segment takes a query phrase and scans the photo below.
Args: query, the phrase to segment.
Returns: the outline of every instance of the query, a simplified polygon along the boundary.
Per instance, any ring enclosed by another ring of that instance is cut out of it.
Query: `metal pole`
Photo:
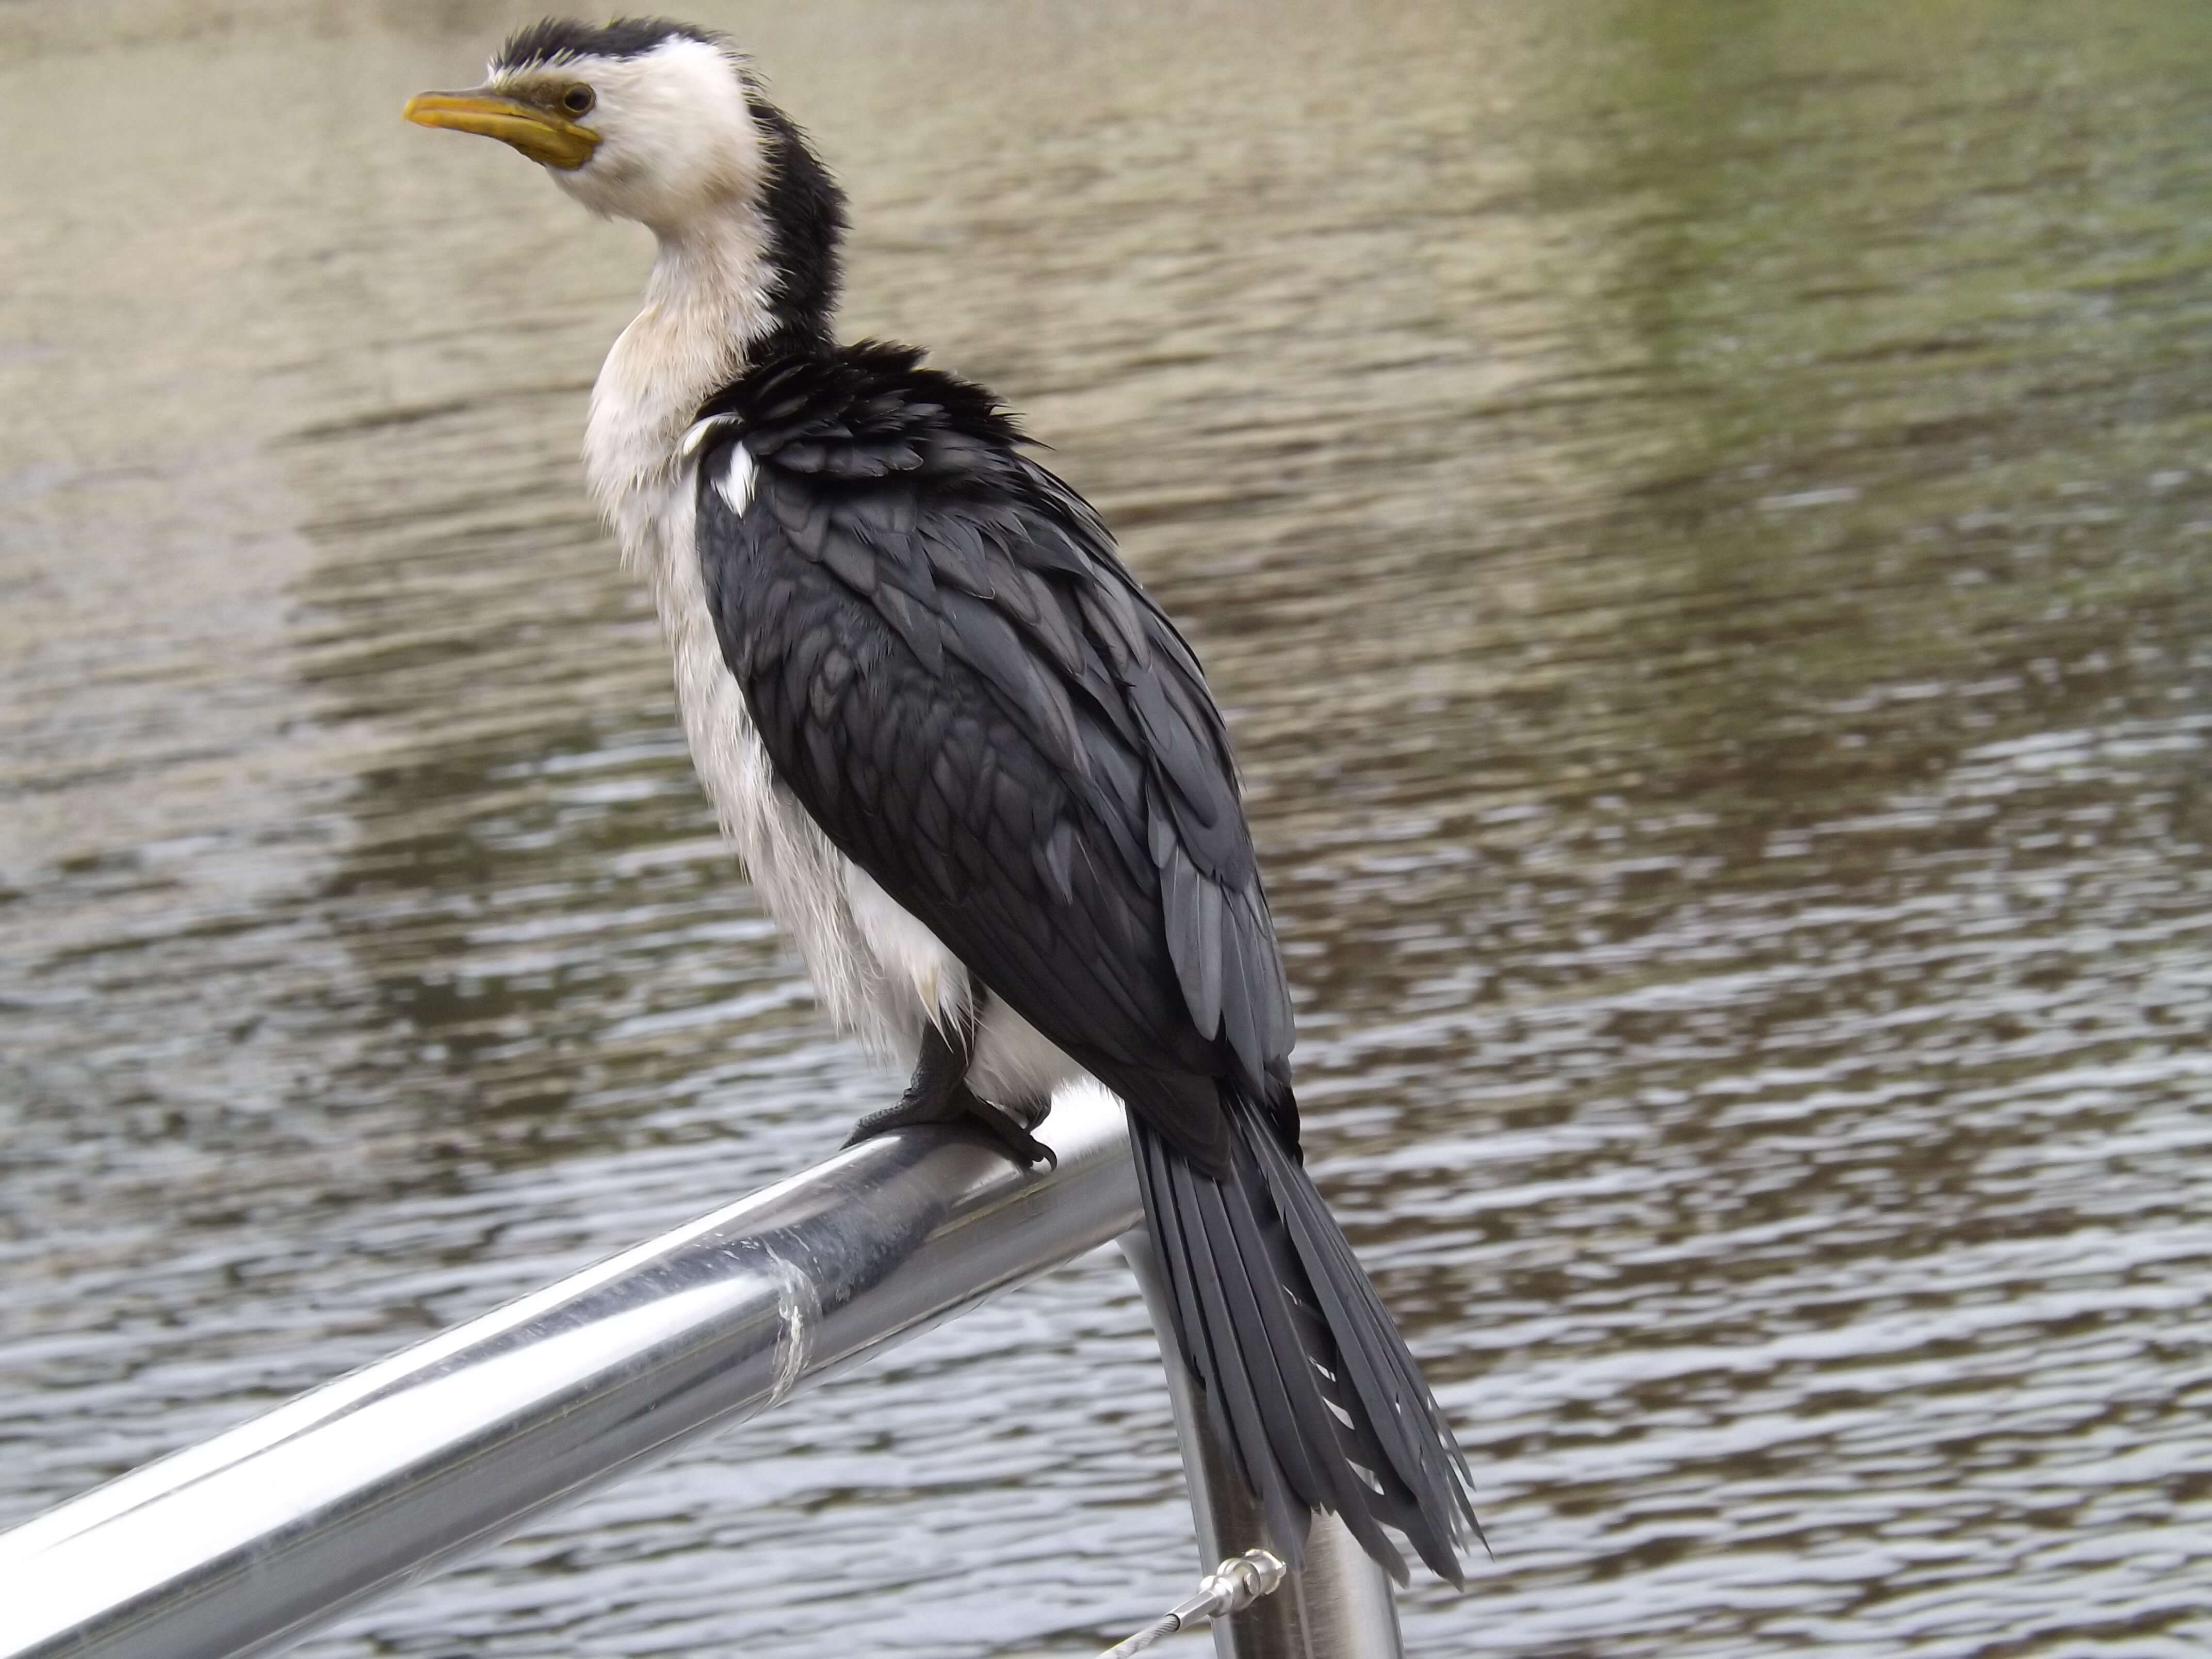
[[[1120,1103],[1092,1087],[1063,1091],[1039,1134],[1059,1157],[1055,1170],[1025,1172],[984,1145],[948,1132],[893,1133],[297,1400],[224,1435],[112,1482],[0,1536],[0,1659],[210,1659],[265,1652],[322,1626],[364,1598],[514,1530],[531,1516],[708,1431],[739,1420],[1000,1290],[1033,1277],[1137,1225],[1140,1211]]]
[[[1310,1528],[1303,1569],[1291,1572],[1277,1590],[1212,1626],[1218,1659],[1402,1659],[1401,1638],[1389,1579],[1334,1516],[1316,1514]],[[1170,1395],[1204,1570],[1255,1547],[1282,1551],[1268,1535],[1259,1509],[1197,1389],[1194,1377],[1178,1356],[1162,1280],[1150,1235],[1138,1227],[1117,1241],[1138,1280],[1154,1324]]]

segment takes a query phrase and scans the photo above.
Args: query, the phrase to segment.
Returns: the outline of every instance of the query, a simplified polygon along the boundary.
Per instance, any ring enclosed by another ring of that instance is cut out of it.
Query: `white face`
[[[559,185],[596,214],[637,221],[665,235],[680,235],[686,225],[757,197],[765,171],[763,138],[747,106],[743,68],[731,54],[714,44],[678,36],[642,54],[623,58],[577,56],[494,72],[487,88],[561,111],[599,138],[588,160],[575,168],[547,168]],[[580,88],[588,89],[591,102],[580,114]]]

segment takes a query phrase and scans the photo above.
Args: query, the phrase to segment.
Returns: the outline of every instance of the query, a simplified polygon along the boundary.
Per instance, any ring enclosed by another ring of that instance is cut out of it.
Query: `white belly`
[[[720,821],[771,913],[796,942],[819,999],[834,1022],[889,1061],[910,1066],[916,1057],[926,1018],[945,1023],[965,1014],[975,993],[966,969],[931,932],[834,847],[774,774],[770,759],[720,652],[696,551],[693,477],[687,467],[679,469],[652,511],[629,520],[642,544],[624,550],[647,573],[673,659],[675,687],[690,754]],[[986,1000],[968,1080],[984,1097],[1011,1104],[1041,1103],[1081,1069],[999,999]],[[719,485],[727,495],[750,487],[749,460]]]

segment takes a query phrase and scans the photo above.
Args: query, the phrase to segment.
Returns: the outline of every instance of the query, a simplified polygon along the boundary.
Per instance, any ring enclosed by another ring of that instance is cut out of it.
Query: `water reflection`
[[[1201,644],[1236,725],[1297,988],[1315,1162],[1462,1424],[1499,1559],[1464,1601],[1424,1589],[1407,1608],[1416,1652],[2185,1652],[2205,1640],[2201,1328],[2207,1260],[2209,623],[2207,45],[2193,14],[1944,4],[1900,17],[1723,4],[1133,15],[848,5],[730,13],[855,189],[853,331],[908,336],[1007,390]],[[634,293],[643,254],[499,155],[411,143],[397,101],[475,58],[506,14],[466,3],[322,28],[274,9],[234,30],[195,10],[11,19],[6,88],[35,154],[0,183],[0,530],[5,1165],[6,1519],[816,1157],[888,1084],[819,1032],[791,963],[717,847],[675,733],[652,623],[592,526],[573,465],[583,390]],[[1115,1264],[1091,1261],[358,1620],[314,1653],[1088,1652],[1175,1594],[1190,1564],[1170,1433],[1140,1312]],[[316,86],[319,118],[270,143],[266,88]]]

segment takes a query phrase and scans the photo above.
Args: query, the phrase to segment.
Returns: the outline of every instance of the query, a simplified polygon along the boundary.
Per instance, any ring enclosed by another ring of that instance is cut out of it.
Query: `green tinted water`
[[[1298,994],[1313,1162],[1461,1425],[1498,1554],[1464,1599],[1425,1586],[1405,1607],[1410,1648],[1425,1655],[2185,1655],[2212,1641],[2204,1330],[2212,1263],[2212,860],[2205,848],[2212,675],[2212,18],[2197,8],[1940,4],[1850,9],[1654,3],[1146,11],[980,4],[708,9],[754,48],[854,193],[850,331],[912,337],[1006,392],[1197,640],[1232,716]],[[585,220],[510,155],[401,126],[404,94],[465,77],[515,13],[422,0],[349,11],[174,3],[0,9],[12,164],[0,174],[0,1521],[7,1521],[822,1155],[894,1085],[833,1041],[714,836],[676,732],[654,625],[591,520],[574,463],[585,390],[642,273],[640,239]],[[316,1655],[1083,1654],[1176,1598],[1194,1566],[1157,1360],[1119,1264],[1092,1260],[354,1620]]]

